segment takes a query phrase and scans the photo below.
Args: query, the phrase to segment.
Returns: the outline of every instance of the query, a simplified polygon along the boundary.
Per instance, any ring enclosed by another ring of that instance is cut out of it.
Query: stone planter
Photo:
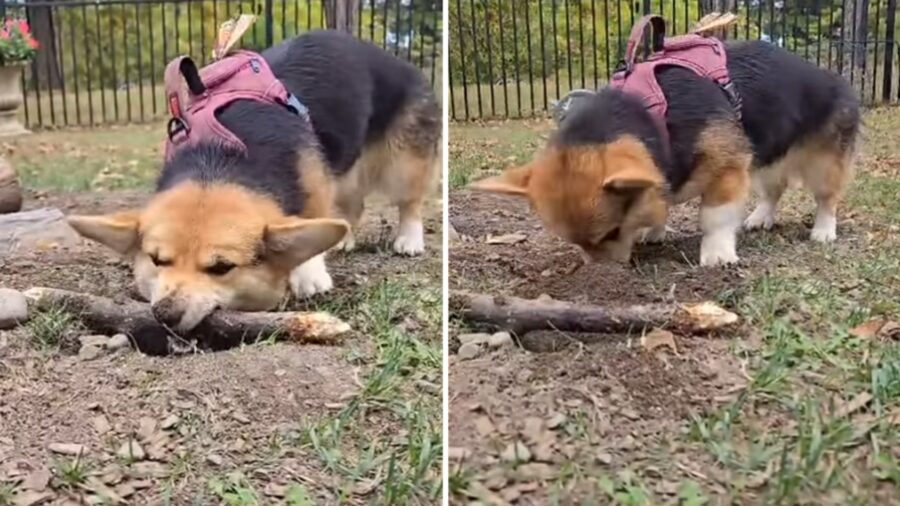
[[[26,63],[7,65],[0,65],[0,137],[7,137],[31,133],[20,123],[18,116],[19,110],[23,103],[23,96],[21,88],[21,71],[28,64]]]
[[[18,212],[22,206],[22,191],[18,179],[16,170],[4,159],[0,157],[0,214]]]

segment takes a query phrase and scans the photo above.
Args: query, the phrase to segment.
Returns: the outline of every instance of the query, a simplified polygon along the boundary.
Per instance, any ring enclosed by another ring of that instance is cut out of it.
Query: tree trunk
[[[27,16],[35,39],[39,42],[40,46],[34,61],[39,86],[58,89],[62,84],[61,73],[56,56],[57,52],[55,28],[52,8],[47,6],[27,7]]]
[[[327,27],[330,29],[336,29],[350,34],[354,33],[357,25],[359,0],[328,0],[324,3]]]

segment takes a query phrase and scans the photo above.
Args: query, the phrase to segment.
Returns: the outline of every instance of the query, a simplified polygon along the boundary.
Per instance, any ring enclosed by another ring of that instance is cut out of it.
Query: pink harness
[[[717,83],[727,95],[739,119],[741,114],[741,100],[729,76],[726,52],[723,44],[719,39],[693,34],[665,38],[665,22],[660,15],[646,15],[639,20],[633,28],[628,41],[622,67],[612,77],[611,87],[623,90],[640,98],[648,110],[660,124],[663,132],[667,134],[666,124],[667,100],[657,81],[655,73],[656,68],[662,66],[679,66],[690,70]],[[653,25],[652,54],[643,62],[636,62],[636,54],[648,25]]]
[[[165,71],[165,89],[171,116],[168,126],[168,138],[165,151],[166,160],[171,159],[177,149],[202,142],[216,141],[224,145],[246,151],[246,145],[215,118],[216,111],[236,100],[246,99],[283,106],[292,110],[297,114],[308,117],[307,110],[286,88],[271,70],[265,59],[257,53],[246,51],[238,51],[199,70],[192,59],[186,56],[180,56],[169,63]],[[187,95],[183,93],[182,76],[187,85]]]

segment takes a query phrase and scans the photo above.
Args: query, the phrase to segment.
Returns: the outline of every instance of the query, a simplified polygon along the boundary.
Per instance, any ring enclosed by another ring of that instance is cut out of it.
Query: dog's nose
[[[185,312],[177,306],[171,298],[165,298],[152,305],[151,310],[155,319],[166,326],[174,328],[180,323]]]

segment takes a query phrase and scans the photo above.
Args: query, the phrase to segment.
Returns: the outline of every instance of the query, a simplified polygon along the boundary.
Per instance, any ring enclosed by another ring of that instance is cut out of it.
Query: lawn
[[[451,288],[609,304],[670,300],[713,300],[736,312],[743,321],[737,329],[706,336],[675,336],[677,351],[647,351],[639,344],[644,328],[629,335],[520,335],[520,347],[469,360],[450,358],[450,421],[451,489],[454,503],[510,499],[559,504],[893,504],[900,500],[900,262],[898,231],[900,220],[900,154],[895,150],[900,110],[887,108],[867,111],[864,155],[840,216],[838,243],[826,247],[807,241],[813,205],[803,191],[790,191],[773,232],[743,234],[739,243],[740,265],[703,271],[690,260],[697,254],[696,206],[674,211],[675,232],[662,247],[642,249],[631,267],[589,266],[569,275],[566,266],[578,260],[572,248],[543,232],[525,204],[512,199],[476,194],[464,188],[469,182],[526,160],[544,143],[552,125],[543,120],[453,125],[450,150],[450,223],[465,238],[450,249]],[[517,245],[485,245],[484,237],[515,232],[528,237]],[[518,441],[531,450],[526,459],[509,459],[508,449]],[[472,332],[451,314],[452,335]]]
[[[61,308],[35,315],[24,329],[0,332],[0,505],[12,505],[26,493],[23,478],[46,470],[50,481],[41,489],[55,501],[112,502],[109,489],[133,503],[254,505],[259,504],[434,504],[442,494],[442,338],[440,207],[435,197],[426,205],[427,255],[417,259],[395,257],[390,248],[395,211],[376,198],[364,218],[361,251],[331,255],[329,267],[336,282],[336,291],[310,301],[289,301],[287,308],[328,310],[351,324],[355,335],[341,346],[302,346],[270,340],[222,352],[163,358],[144,356],[136,352],[106,354],[91,361],[78,356],[78,338],[84,334],[74,315]],[[148,197],[161,160],[162,124],[42,133],[2,143],[7,158],[20,170],[29,208],[56,206],[66,212],[105,212],[138,205]],[[127,266],[100,247],[87,243],[73,250],[28,252],[2,260],[0,285],[20,289],[38,285],[66,288],[115,297],[129,297],[133,280]],[[53,443],[85,445],[83,455],[61,455],[48,448]],[[118,450],[130,439],[141,442],[147,456],[126,455]]]

